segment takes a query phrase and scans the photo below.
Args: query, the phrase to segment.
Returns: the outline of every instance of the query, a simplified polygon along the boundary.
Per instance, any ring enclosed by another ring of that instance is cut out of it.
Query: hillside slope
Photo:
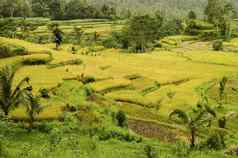
[[[114,5],[120,10],[131,9],[137,12],[152,12],[156,10],[162,10],[166,12],[166,14],[175,16],[186,15],[188,11],[193,10],[197,12],[197,14],[201,16],[205,7],[207,3],[207,0],[87,0],[90,2],[96,5],[109,4]],[[234,5],[236,7],[238,6],[238,2],[235,0],[230,0]]]

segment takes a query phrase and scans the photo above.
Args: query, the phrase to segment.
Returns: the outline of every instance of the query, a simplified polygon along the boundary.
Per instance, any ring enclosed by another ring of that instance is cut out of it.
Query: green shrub
[[[52,53],[51,55],[50,52],[48,57],[29,57],[24,59],[22,63],[24,65],[43,65],[47,64],[51,61],[53,60]]]
[[[11,45],[5,44],[0,44],[0,58],[10,57],[20,55],[26,55],[27,53],[26,49],[23,47]]]
[[[8,155],[6,151],[6,149],[4,145],[4,141],[0,138],[0,157],[3,158],[7,158],[8,156]]]
[[[95,77],[91,76],[84,76],[80,78],[80,81],[84,84],[86,84],[91,83],[96,81]]]
[[[5,45],[0,45],[0,58],[10,57],[11,55],[11,53],[10,48]]]
[[[197,32],[200,39],[205,40],[212,40],[217,38],[218,36],[218,35],[217,31],[213,30],[198,30]]]
[[[104,40],[103,39],[103,43],[102,41],[104,47],[109,48],[121,48],[121,46],[119,42],[117,41],[115,41],[117,40],[112,37],[110,37],[108,38]]]
[[[198,35],[201,37],[199,38],[208,39],[206,38],[210,39],[216,37],[216,35],[217,35],[213,25],[200,20],[189,20],[187,23],[187,27],[185,29],[185,33],[191,35]]]
[[[122,111],[118,111],[116,115],[116,118],[118,126],[123,127],[125,127],[127,123],[127,119],[126,114]]]
[[[60,129],[59,129],[55,128],[57,129],[52,130],[49,135],[49,141],[50,147],[50,151],[54,151],[58,145],[59,145],[62,140],[62,131],[61,133]]]
[[[26,49],[23,47],[18,47],[20,46],[13,48],[12,52],[14,53],[12,54],[19,55],[27,55],[28,54]]]
[[[50,98],[49,90],[44,88],[39,90],[40,94],[41,97],[44,98]]]
[[[192,10],[190,12],[189,10],[188,17],[188,18],[193,20],[196,19],[197,19],[197,17],[196,13]]]
[[[72,105],[67,104],[64,108],[64,111],[67,112],[76,112],[77,111],[77,107],[76,107]]]
[[[172,151],[173,154],[174,152],[174,156],[175,155],[179,158],[183,158],[188,157],[190,150],[190,148],[185,142],[179,141],[177,142],[176,143]]]
[[[84,88],[85,91],[85,95],[88,97],[92,96],[94,93],[94,92],[91,87],[90,87],[86,85]]]
[[[147,158],[157,158],[157,155],[153,147],[149,145],[146,145],[144,149],[145,153]]]
[[[64,114],[64,118],[63,131],[67,133],[68,132],[72,131],[73,130],[77,130],[79,128],[79,124],[77,118],[75,118],[73,114],[65,112],[67,113]]]
[[[38,125],[40,126],[37,126],[37,128],[40,132],[45,133],[50,133],[53,129],[57,127],[55,123],[51,123],[46,121],[42,122]]]
[[[209,137],[206,142],[206,146],[210,149],[219,150],[224,148],[225,146],[224,140],[224,136],[218,133],[215,133],[210,136]]]
[[[127,131],[117,128],[113,129],[103,129],[100,131],[99,132],[99,140],[104,141],[111,139],[117,139],[123,141],[132,142],[136,142],[138,143],[142,141],[142,138],[137,136],[133,134],[131,134]]]
[[[219,51],[223,50],[223,41],[221,40],[217,40],[213,42],[213,50],[218,51]]]
[[[156,40],[154,43],[154,47],[158,48],[162,48],[163,45],[162,44],[160,40]]]
[[[28,58],[24,60],[23,63],[25,65],[43,65],[48,63],[48,60],[41,58]]]

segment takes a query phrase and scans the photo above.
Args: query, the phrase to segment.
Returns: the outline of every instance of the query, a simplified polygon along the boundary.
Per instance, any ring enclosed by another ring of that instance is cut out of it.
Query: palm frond
[[[21,92],[20,88],[24,85],[22,84],[28,83],[29,85],[29,79],[30,81],[29,77],[25,77],[25,78],[21,80],[14,90],[11,96],[12,97],[14,97],[17,93]]]
[[[7,66],[1,69],[3,70],[0,70],[0,80],[1,96],[2,98],[6,98],[10,97],[11,93],[12,79],[11,69]]]
[[[16,73],[16,69],[12,66],[8,66],[7,70],[8,68],[7,72],[8,70],[9,76],[9,80],[12,86],[14,79],[14,77]]]
[[[201,121],[206,113],[204,110],[202,110],[198,112],[198,116],[197,114],[196,116],[193,120],[194,123]]]
[[[190,118],[187,113],[181,110],[178,109],[174,110],[174,111],[170,113],[169,117],[172,118],[174,116],[176,116],[180,119],[185,123],[189,123],[190,122]]]
[[[215,119],[217,115],[215,110],[213,109],[208,105],[204,105],[205,108],[207,112],[213,116]]]
[[[24,93],[26,92],[26,88],[22,89],[20,89],[15,95],[11,97],[11,102],[12,106],[17,107],[21,102],[25,103],[25,98]]]

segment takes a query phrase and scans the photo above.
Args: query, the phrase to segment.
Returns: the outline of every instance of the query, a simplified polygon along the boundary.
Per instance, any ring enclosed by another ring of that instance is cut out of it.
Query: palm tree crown
[[[13,85],[14,77],[16,73],[16,69],[11,66],[4,66],[0,71],[0,108],[4,113],[6,117],[9,113],[10,109],[15,107],[19,105],[22,101],[21,97],[24,92],[25,90],[26,92],[26,88],[21,88],[23,87],[25,83],[29,83],[29,77],[26,77],[19,82],[16,87],[13,87]]]

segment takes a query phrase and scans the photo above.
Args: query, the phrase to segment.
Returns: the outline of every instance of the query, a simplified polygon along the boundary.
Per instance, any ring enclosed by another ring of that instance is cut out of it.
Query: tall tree
[[[206,8],[205,9],[205,14],[207,17],[208,22],[212,23],[213,24],[217,27],[217,31],[219,32],[222,37],[229,37],[231,33],[231,29],[230,27],[232,18],[235,13],[234,9],[231,3],[226,2],[228,1],[220,0],[208,0],[208,4]]]
[[[31,3],[32,7],[33,15],[39,17],[49,17],[50,13],[49,12],[49,2],[46,0],[32,0],[32,5]]]
[[[224,0],[208,0],[208,3],[205,9],[205,15],[207,16],[207,20],[211,23],[216,24],[218,24],[220,19],[223,16],[224,12],[223,14],[224,4]]]
[[[147,15],[144,15],[140,16],[136,16],[131,19],[128,24],[125,28],[124,31],[126,35],[128,38],[130,46],[133,47],[134,51],[137,52],[145,52],[148,47],[149,44],[154,42],[154,40],[158,39],[160,36],[160,29],[163,23],[163,19],[162,17],[158,15],[154,16]]]
[[[63,0],[51,0],[49,4],[49,11],[52,19],[59,20],[64,18],[65,6],[65,1]]]
[[[197,18],[197,17],[196,13],[192,10],[190,11],[189,11],[188,15],[188,19],[193,20]]]

